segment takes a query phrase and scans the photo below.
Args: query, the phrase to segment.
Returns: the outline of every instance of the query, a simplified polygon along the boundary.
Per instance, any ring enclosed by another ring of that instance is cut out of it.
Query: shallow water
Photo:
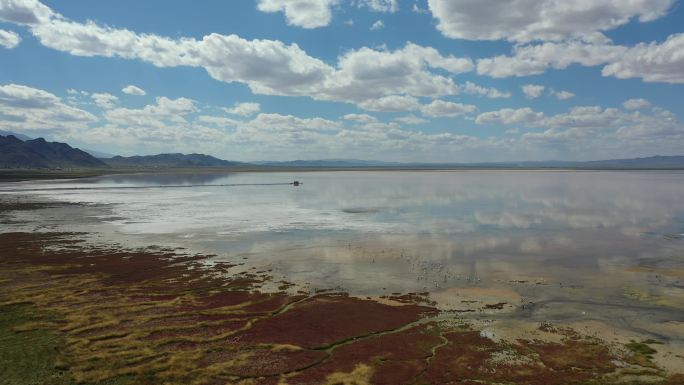
[[[443,308],[461,311],[477,310],[478,315],[483,304],[507,303],[501,311],[483,312],[487,317],[510,316],[540,320],[599,320],[642,328],[641,324],[684,320],[684,172],[457,171],[453,172],[401,172],[212,173],[111,176],[73,181],[14,183],[1,186],[2,194],[21,194],[95,205],[84,208],[63,208],[16,213],[16,220],[25,219],[38,230],[92,231],[100,237],[132,245],[155,244],[182,246],[198,251],[216,253],[218,259],[245,262],[239,269],[269,270],[273,275],[309,288],[337,288],[361,295],[375,296],[395,292],[430,292]],[[249,185],[285,183],[300,179],[304,185]],[[676,331],[666,337],[684,340]]]

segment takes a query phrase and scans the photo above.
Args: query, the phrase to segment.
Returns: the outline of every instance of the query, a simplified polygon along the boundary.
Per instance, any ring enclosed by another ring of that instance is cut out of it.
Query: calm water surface
[[[91,231],[103,239],[112,239],[123,243],[175,245],[217,254],[217,259],[244,262],[238,269],[270,270],[273,275],[309,288],[339,288],[359,295],[428,291],[445,309],[469,310],[469,300],[511,304],[511,315],[533,319],[598,319],[640,327],[645,322],[684,321],[684,172],[459,171],[455,172],[345,172],[128,175],[62,182],[33,182],[2,185],[3,194],[29,194],[56,200],[93,204],[85,209],[52,209],[16,214],[18,219],[28,219],[33,230]],[[242,184],[283,183],[301,180],[299,188],[289,185],[251,186]],[[163,186],[193,185],[187,188],[156,188]],[[37,191],[17,191],[24,189],[54,189]],[[233,183],[238,186],[208,186]]]

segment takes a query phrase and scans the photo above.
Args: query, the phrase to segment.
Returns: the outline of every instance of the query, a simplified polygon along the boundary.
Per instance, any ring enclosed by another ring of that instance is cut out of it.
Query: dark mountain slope
[[[233,167],[247,165],[244,163],[224,160],[216,158],[212,156],[201,154],[190,154],[173,153],[169,154],[162,154],[146,156],[135,156],[127,157],[117,156],[107,159],[103,159],[107,164],[113,167]]]
[[[83,151],[72,147],[65,143],[53,142],[48,142],[42,138],[23,141],[10,134],[9,136],[0,136],[0,168],[104,168],[108,167],[104,162]]]

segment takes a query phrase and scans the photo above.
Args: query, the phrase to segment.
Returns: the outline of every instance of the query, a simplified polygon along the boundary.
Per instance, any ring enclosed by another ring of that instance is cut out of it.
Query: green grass
[[[635,353],[651,358],[653,354],[657,352],[657,351],[646,344],[650,341],[644,341],[647,343],[641,343],[633,341],[625,345],[626,348]]]
[[[13,328],[32,322],[49,321],[53,316],[33,312],[30,305],[11,305],[0,307],[0,385],[31,385],[36,384],[54,385],[71,384],[65,373],[55,367],[58,351],[63,342],[62,338],[57,334],[48,330],[40,329],[22,332],[16,332]]]
[[[37,329],[25,331],[17,331],[13,329],[29,323],[54,321],[58,319],[57,315],[38,311],[31,305],[25,304],[16,305],[0,306],[0,385],[76,385],[75,381],[69,376],[68,369],[56,367],[59,350],[64,345],[64,339],[58,332],[47,329]],[[97,385],[123,385],[129,382],[129,378],[116,378]]]

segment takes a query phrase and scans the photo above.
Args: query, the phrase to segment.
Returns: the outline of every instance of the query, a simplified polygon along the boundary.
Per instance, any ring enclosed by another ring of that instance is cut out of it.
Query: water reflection
[[[571,317],[589,313],[594,318],[635,317],[641,307],[660,309],[649,313],[663,321],[684,310],[684,193],[684,173],[677,172],[312,172],[308,173],[259,173],[112,176],[68,183],[79,187],[86,183],[102,186],[175,184],[276,183],[302,180],[303,186],[273,186],[199,187],[188,189],[65,191],[35,193],[62,200],[103,204],[108,208],[99,218],[119,235],[145,243],[174,243],[217,254],[223,259],[245,261],[244,270],[269,268],[277,276],[314,288],[340,288],[365,296],[392,292],[429,291],[446,307],[469,311],[472,297],[481,296],[480,302],[495,301],[512,304],[508,311],[524,317]],[[597,302],[619,308],[599,317],[592,306]],[[73,219],[65,218],[63,223],[66,227]]]

